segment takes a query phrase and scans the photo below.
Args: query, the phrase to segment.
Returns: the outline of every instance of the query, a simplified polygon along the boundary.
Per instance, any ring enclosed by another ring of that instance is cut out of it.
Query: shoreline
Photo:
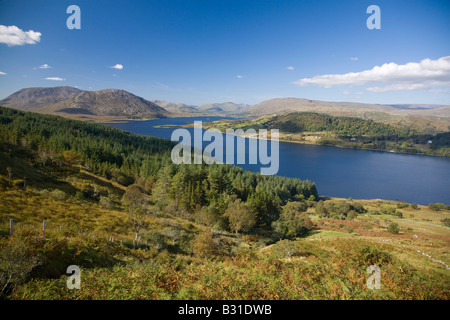
[[[307,145],[323,146],[341,148],[341,149],[356,150],[372,151],[388,153],[410,155],[415,155],[432,157],[443,158],[450,158],[450,157],[442,155],[433,155],[421,153],[402,152],[391,150],[385,150],[365,148],[349,147],[331,144],[326,144],[312,143],[305,141],[291,140],[279,139],[279,142],[291,143]],[[194,123],[189,123],[182,125],[160,125],[154,127],[156,128],[192,128]],[[255,139],[260,140],[260,137],[249,136],[245,136],[244,138]],[[223,134],[227,134],[221,129],[216,129],[212,127],[211,127],[205,129],[213,129],[219,131]],[[271,140],[270,138],[265,140]],[[211,122],[205,122],[208,123],[213,123]],[[231,130],[236,130],[235,128]],[[232,134],[238,136],[240,135]]]

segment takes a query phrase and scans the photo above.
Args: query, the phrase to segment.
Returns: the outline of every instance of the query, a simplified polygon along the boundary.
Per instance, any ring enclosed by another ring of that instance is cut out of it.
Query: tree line
[[[173,165],[169,154],[175,143],[167,140],[132,134],[109,126],[95,124],[53,116],[21,111],[0,107],[0,149],[6,150],[10,144],[29,150],[34,156],[33,160],[37,168],[67,165],[79,167],[128,187],[123,203],[124,207],[134,215],[143,213],[135,207],[144,207],[169,213],[193,220],[216,229],[243,232],[274,228],[273,223],[279,219],[285,205],[293,201],[306,203],[318,199],[317,189],[313,182],[274,176],[265,176],[230,165],[183,165]],[[133,223],[133,228],[139,229],[139,216]],[[27,182],[32,185],[32,181]]]

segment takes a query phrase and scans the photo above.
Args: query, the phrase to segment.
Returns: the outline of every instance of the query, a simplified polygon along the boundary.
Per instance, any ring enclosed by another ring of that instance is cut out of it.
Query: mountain
[[[179,103],[178,104],[170,102],[158,100],[150,100],[160,106],[173,113],[212,113],[216,114],[233,113],[237,113],[245,111],[250,105],[244,104],[238,104],[231,102],[219,103],[215,103],[205,104],[198,106]]]
[[[423,109],[418,110],[411,114],[413,114],[425,116],[432,116],[441,118],[442,117],[446,118],[450,118],[450,106],[440,106],[442,107]]]
[[[52,88],[27,88],[19,91],[0,101],[0,105],[7,107],[21,110],[52,114],[58,114],[63,116],[72,117],[79,115],[95,117],[97,116],[116,117],[134,117],[157,118],[165,117],[169,115],[168,111],[154,103],[123,90],[113,89],[107,89],[96,91],[85,91],[70,87],[54,87]]]
[[[367,104],[347,102],[330,102],[297,98],[274,98],[276,99],[267,100],[252,106],[247,109],[246,112],[259,115],[276,114],[296,112],[312,112],[327,113],[335,115],[355,115],[355,112],[367,111],[374,112],[372,111],[383,112],[396,110],[395,108],[390,106]]]
[[[423,110],[434,109],[439,108],[446,107],[446,105],[442,105],[424,104],[391,104],[388,106],[391,106],[395,108],[409,110]]]
[[[267,100],[255,105],[251,106],[245,110],[245,114],[256,115],[262,115],[283,114],[295,112],[311,112],[324,113],[336,116],[351,116],[375,120],[388,120],[396,117],[411,116],[445,117],[450,119],[449,106],[433,105],[415,105],[411,104],[405,105],[388,105],[348,102],[331,102],[315,100],[311,100],[298,98],[274,98],[276,99]]]
[[[11,108],[27,111],[35,111],[32,109],[37,109],[44,106],[56,104],[67,100],[74,97],[83,91],[76,88],[65,86],[67,87],[51,87],[29,88],[22,89],[12,94],[6,98],[0,101],[0,105]]]
[[[152,100],[150,101],[161,107],[172,113],[194,113],[198,112],[197,107],[198,106],[184,104],[180,103],[175,103],[159,100]]]
[[[249,106],[250,105],[245,104],[238,104],[231,102],[227,102],[223,103],[217,103],[205,104],[198,107],[197,109],[202,112],[219,113],[236,113],[245,111]]]

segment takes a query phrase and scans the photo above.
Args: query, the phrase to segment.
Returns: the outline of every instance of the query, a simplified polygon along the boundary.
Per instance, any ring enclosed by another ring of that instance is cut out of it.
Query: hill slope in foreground
[[[47,87],[45,88],[27,88],[19,90],[6,98],[0,101],[0,105],[7,107],[25,111],[31,111],[50,114],[56,114],[70,118],[87,119],[92,119],[103,118],[107,120],[111,118],[123,118],[127,119],[140,118],[157,118],[166,117],[169,113],[168,111],[154,103],[123,90],[113,89],[107,89],[96,91],[85,91],[70,87]]]
[[[105,126],[0,108],[0,285],[2,298],[13,299],[368,299],[450,299],[449,239],[449,206],[434,204],[428,207],[391,201],[340,199],[318,199],[313,184],[293,179],[265,177],[226,165],[174,166],[169,163],[172,142],[134,135]],[[68,291],[66,269],[70,264],[81,267],[81,289]],[[382,288],[374,290],[367,288],[367,268],[372,265],[380,266]],[[13,236],[9,229],[10,218],[14,223]]]

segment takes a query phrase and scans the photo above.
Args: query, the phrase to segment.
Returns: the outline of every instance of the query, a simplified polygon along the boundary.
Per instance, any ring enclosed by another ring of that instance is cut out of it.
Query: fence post
[[[45,233],[46,229],[46,220],[43,220],[43,230]]]
[[[13,235],[13,223],[14,225],[13,219],[10,219],[10,235]]]

